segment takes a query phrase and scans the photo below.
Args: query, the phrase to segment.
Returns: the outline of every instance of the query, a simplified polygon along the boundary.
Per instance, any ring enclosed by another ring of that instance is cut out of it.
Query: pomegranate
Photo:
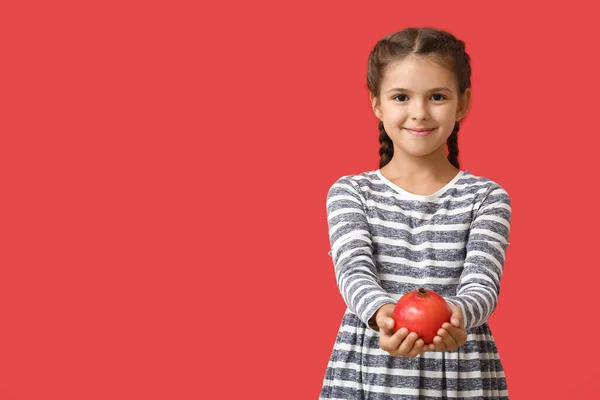
[[[395,321],[394,332],[403,327],[407,328],[411,332],[415,332],[427,344],[432,343],[434,338],[444,322],[450,322],[451,315],[451,311],[443,297],[433,291],[422,288],[416,290],[405,294],[400,298],[395,307],[393,313],[393,317]]]

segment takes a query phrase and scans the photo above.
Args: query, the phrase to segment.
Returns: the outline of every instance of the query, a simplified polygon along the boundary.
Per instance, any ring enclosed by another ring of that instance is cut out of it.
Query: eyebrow
[[[438,87],[436,88],[430,89],[429,92],[434,92],[441,91],[452,92],[452,90],[448,88],[444,87]],[[388,92],[398,91],[403,92],[412,92],[408,89],[402,88],[393,88],[387,91]]]

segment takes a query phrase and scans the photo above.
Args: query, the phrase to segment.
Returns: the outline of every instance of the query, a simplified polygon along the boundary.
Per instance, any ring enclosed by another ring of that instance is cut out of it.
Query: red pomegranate
[[[395,321],[394,332],[403,327],[407,328],[411,332],[415,332],[424,340],[425,344],[429,344],[433,342],[433,338],[437,335],[437,332],[445,322],[450,322],[451,314],[451,310],[443,297],[433,291],[422,288],[416,290],[405,294],[400,298],[395,307],[393,313],[393,317]]]

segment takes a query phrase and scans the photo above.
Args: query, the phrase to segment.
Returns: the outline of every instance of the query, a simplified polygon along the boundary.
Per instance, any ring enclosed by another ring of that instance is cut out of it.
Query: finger
[[[384,304],[386,305],[381,306],[376,313],[376,324],[381,327],[381,326],[386,327],[390,319],[393,323],[393,306],[389,304]]]
[[[431,351],[435,350],[435,346],[431,343],[427,343],[423,342],[423,352],[430,351]]]
[[[393,334],[393,330],[395,323],[395,322],[392,318],[382,317],[377,320],[377,324],[380,330],[380,332],[384,332],[387,334]]]
[[[393,318],[385,318],[383,322],[383,325],[384,329],[394,330],[393,329],[395,325],[395,322]]]
[[[454,307],[450,321],[453,326],[458,327],[462,327],[463,319],[462,313],[459,307]]]
[[[442,337],[438,336],[435,336],[433,340],[433,344],[436,351],[443,352],[447,350],[443,340]]]
[[[454,338],[448,331],[444,329],[440,329],[437,334],[442,338],[445,345],[448,350],[454,350],[458,348],[458,344]]]
[[[382,329],[380,329],[380,336],[379,340],[381,349],[389,352],[394,350],[397,349],[397,345],[394,349],[392,343],[392,339],[395,335],[391,330],[389,331]]]
[[[410,332],[402,342],[400,345],[398,350],[401,354],[405,355],[409,355],[415,343],[418,339],[418,334],[414,333],[416,332]]]
[[[391,330],[380,328],[379,335],[379,342],[381,350],[390,351],[391,349],[390,341],[391,341],[394,334],[395,333]]]
[[[394,331],[381,328],[380,329],[379,331],[380,341],[389,341],[394,334]]]
[[[457,328],[453,325],[449,323],[444,323],[442,326],[441,330],[445,330],[449,336],[450,335],[453,339],[454,337],[455,342],[458,343],[457,337],[459,330],[458,328]],[[444,339],[444,336],[440,335],[443,339]],[[438,334],[439,336],[439,331]]]
[[[386,344],[387,344],[388,349],[384,349],[387,351],[397,351],[405,339],[409,334],[409,332],[407,328],[402,327],[388,339]]]
[[[414,344],[413,348],[411,351],[411,355],[414,357],[421,354],[425,351],[426,347],[423,340],[424,339],[418,338]]]
[[[464,328],[460,328],[452,327],[450,331],[449,332],[454,338],[458,346],[461,346],[465,344],[467,340],[468,333],[467,332]]]
[[[454,338],[457,347],[462,345],[466,343],[467,334],[466,330],[463,329],[465,328],[458,328],[446,323],[441,327],[444,329]]]
[[[460,317],[452,317],[451,320],[451,324],[456,327],[458,328],[463,327],[462,320],[462,316]]]

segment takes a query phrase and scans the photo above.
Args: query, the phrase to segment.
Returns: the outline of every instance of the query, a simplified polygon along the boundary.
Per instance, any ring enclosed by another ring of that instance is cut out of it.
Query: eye
[[[438,93],[431,95],[431,99],[435,101],[442,101],[448,99],[445,95]],[[405,94],[399,94],[392,98],[395,100],[402,102],[408,101],[408,96]]]

